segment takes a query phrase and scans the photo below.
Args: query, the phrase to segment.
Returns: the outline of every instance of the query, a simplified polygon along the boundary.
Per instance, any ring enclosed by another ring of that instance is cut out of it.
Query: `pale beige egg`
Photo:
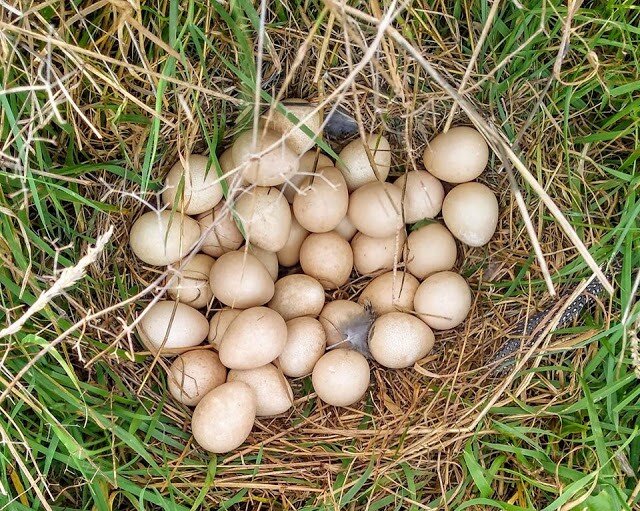
[[[461,183],[470,181],[480,176],[487,164],[489,155],[488,146],[482,135],[472,127],[460,126],[449,129],[446,133],[441,133],[428,143],[423,155],[423,161],[426,169],[437,178],[450,183]]]
[[[232,146],[232,158],[243,178],[251,184],[259,186],[275,186],[285,182],[299,171],[298,155],[290,146],[284,143],[280,134],[271,130],[258,130],[255,144],[253,131],[244,132],[236,139]]]
[[[228,382],[233,382],[238,381],[249,385],[254,392],[256,397],[256,416],[261,417],[268,417],[282,414],[291,408],[293,401],[293,393],[290,385],[280,369],[272,364],[267,364],[256,368],[240,370],[238,369],[233,369],[229,371]]]
[[[372,280],[363,291],[357,301],[361,304],[370,303],[377,314],[383,314],[396,311],[409,311],[413,310],[413,306],[414,296],[419,285],[418,281],[413,275],[399,271],[390,271],[379,276]]]
[[[318,139],[321,138],[322,128],[321,111],[314,105],[304,99],[296,98],[289,98],[282,101],[282,105],[288,111],[288,115],[274,108],[270,113],[269,120],[269,128],[284,136],[285,141],[291,148],[295,152],[299,155],[306,152],[313,147]],[[262,117],[266,119],[267,115]]]
[[[204,155],[188,155],[184,161],[178,161],[170,170],[165,179],[165,189],[162,195],[164,204],[171,208],[174,204],[176,209],[190,215],[195,215],[213,208],[219,203],[223,196],[221,180],[215,168]]]
[[[366,137],[366,142],[359,138],[346,145],[339,154],[339,158],[335,164],[343,174],[348,187],[349,193],[368,183],[379,181],[385,181],[389,173],[391,162],[391,151],[389,142],[384,136],[377,134],[371,134]],[[367,153],[366,146],[368,146],[370,154],[375,164],[375,170],[372,165]]]
[[[206,306],[213,300],[213,293],[209,284],[209,275],[215,259],[205,254],[194,254],[187,262],[178,262],[175,266],[168,269],[168,274],[166,286],[168,294],[172,298],[195,308],[201,308]]]
[[[253,369],[274,361],[280,354],[284,348],[287,338],[287,328],[284,319],[276,312],[266,307],[254,307],[243,311],[231,322],[222,338],[219,347],[219,353],[220,359],[224,366],[233,369]]]
[[[286,182],[279,186],[287,201],[292,204],[297,193],[300,189],[304,181],[321,168],[334,166],[332,161],[328,156],[315,150],[311,150],[306,152],[300,157],[298,173],[293,176]]]
[[[312,374],[312,384],[317,395],[321,400],[330,405],[344,407],[350,406],[362,399],[370,383],[370,370],[369,365],[365,357],[356,351],[345,349],[334,349],[322,356],[315,365]]]
[[[278,359],[278,364],[283,373],[289,377],[300,377],[305,376],[311,373],[316,363],[325,352],[326,342],[326,335],[323,327],[319,321],[311,317],[298,317],[287,321],[287,342],[283,350]]]
[[[472,300],[470,288],[464,278],[458,274],[450,271],[443,271],[430,276],[421,283],[415,294],[414,301],[414,309],[421,319],[432,328],[438,330],[444,330],[453,328],[461,324],[465,319],[470,311]]]
[[[213,293],[223,304],[233,308],[243,309],[260,305],[267,303],[272,298],[274,291],[274,282],[265,266],[253,255],[240,250],[226,253],[219,257],[212,267],[209,280]]]
[[[194,438],[199,445],[208,451],[220,454],[229,452],[237,448],[246,440],[250,433],[256,417],[256,398],[255,393],[251,387],[245,383],[237,381],[222,384],[205,395],[199,402],[194,411],[191,422],[191,427]]]
[[[179,353],[199,344],[208,336],[209,325],[204,315],[194,308],[180,302],[168,301],[158,301],[145,310],[137,326],[137,330],[143,343],[151,352],[155,353],[159,350],[166,355]]]
[[[254,245],[250,245],[247,250],[251,254],[255,256],[265,267],[269,273],[274,282],[277,280],[279,268],[277,254],[274,252],[268,251]]]
[[[321,311],[324,305],[325,299],[324,288],[315,278],[302,274],[288,275],[276,281],[274,296],[268,304],[269,307],[277,312],[287,321],[293,318],[304,316],[317,316]]]
[[[386,238],[373,238],[360,233],[356,234],[351,243],[354,261],[354,267],[359,274],[364,275],[370,274],[382,270],[390,270],[397,266],[403,259],[403,253],[406,237],[405,229],[401,229],[391,236]]]
[[[396,369],[409,367],[427,355],[432,348],[435,340],[432,330],[420,319],[410,314],[399,312],[391,312],[378,317],[374,322],[369,341],[369,348],[374,359],[380,364],[386,367]]]
[[[314,233],[309,235],[302,244],[300,252],[300,263],[304,273],[317,279],[326,290],[336,289],[348,282],[353,265],[353,253],[348,242],[334,232]]]
[[[347,241],[351,241],[357,232],[357,230],[350,220],[348,216],[345,216],[337,226],[336,225],[335,232],[337,233]]]
[[[326,336],[327,346],[331,346],[344,341],[344,326],[351,324],[356,318],[365,316],[365,309],[361,304],[348,300],[335,300],[326,304],[320,313],[319,320],[325,331]]]
[[[417,278],[421,280],[431,274],[436,272],[450,270],[454,267],[457,257],[457,249],[455,240],[447,228],[438,223],[430,223],[410,233],[407,240],[407,254],[405,258],[406,269]]]
[[[227,370],[221,363],[217,354],[208,350],[193,350],[184,353],[176,358],[169,368],[167,382],[168,390],[176,400],[188,406],[195,406],[208,392],[221,385],[226,381]]]
[[[499,208],[496,196],[487,186],[476,182],[471,182],[456,186],[448,193],[444,200],[442,213],[445,224],[453,235],[462,242],[473,247],[479,247],[489,242],[495,232],[499,216]]]
[[[402,218],[402,191],[391,183],[373,182],[362,186],[352,193],[349,201],[348,212],[349,218],[357,230],[371,237],[384,238],[391,236],[404,225]]]
[[[187,255],[197,243],[200,237],[200,227],[195,220],[178,212],[165,211],[159,212],[149,211],[138,218],[131,227],[129,241],[133,253],[141,260],[149,265],[164,266],[174,263]]]
[[[245,190],[236,201],[235,212],[243,228],[247,241],[256,246],[275,253],[284,247],[288,239],[291,226],[291,213],[289,205],[278,189],[267,187],[256,187],[250,190]]]
[[[309,231],[317,233],[328,232],[334,229],[346,215],[349,203],[349,196],[344,178],[339,170],[334,167],[325,167],[317,171],[315,175],[302,183],[301,190],[295,197],[293,203],[293,212],[300,225]]]
[[[445,194],[442,183],[432,175],[425,171],[409,171],[394,181],[394,185],[399,187],[403,191],[404,223],[414,223],[424,219],[431,219],[436,217],[440,213]]]
[[[239,315],[242,310],[226,308],[215,313],[209,322],[209,331],[207,339],[210,344],[217,350],[219,350],[219,345],[223,336],[231,322]]]
[[[289,236],[284,246],[277,252],[277,256],[279,264],[285,267],[295,266],[299,262],[300,254],[300,249],[309,232],[300,225],[292,214],[290,233],[289,231]]]
[[[241,169],[236,165],[233,159],[231,147],[229,147],[217,158],[230,192],[235,191],[250,184],[250,183],[243,178]]]
[[[203,243],[200,249],[202,252],[213,257],[217,258],[227,252],[236,250],[241,246],[244,241],[243,235],[238,228],[234,219],[231,211],[225,202],[221,202],[212,211],[199,215],[197,219],[201,229],[203,238]]]

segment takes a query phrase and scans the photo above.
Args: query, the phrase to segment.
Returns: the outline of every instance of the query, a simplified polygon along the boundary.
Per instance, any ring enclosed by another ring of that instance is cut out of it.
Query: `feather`
[[[329,347],[328,350],[346,347],[357,351],[370,360],[372,358],[368,344],[369,339],[376,316],[370,303],[365,303],[364,309],[364,313],[358,315],[341,325],[335,325],[340,334],[343,339],[342,341]]]

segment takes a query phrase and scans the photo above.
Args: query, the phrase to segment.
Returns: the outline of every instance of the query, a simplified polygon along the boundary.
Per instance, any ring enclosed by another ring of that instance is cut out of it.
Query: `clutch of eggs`
[[[289,99],[280,108],[260,118],[258,132],[244,131],[218,158],[195,154],[181,156],[165,177],[161,211],[144,212],[130,227],[130,248],[144,265],[166,267],[166,278],[157,290],[163,292],[135,320],[141,344],[154,356],[173,357],[167,372],[167,387],[174,400],[193,409],[191,428],[198,445],[215,454],[236,449],[249,438],[255,418],[287,414],[295,400],[288,378],[310,377],[317,398],[328,405],[348,408],[362,399],[369,388],[371,363],[392,369],[409,368],[427,356],[437,341],[437,331],[455,328],[465,320],[473,303],[471,289],[459,272],[459,243],[472,247],[484,246],[493,236],[499,219],[498,201],[489,187],[476,181],[487,165],[490,151],[481,134],[469,126],[458,126],[431,139],[423,153],[424,170],[411,170],[389,180],[391,153],[389,141],[379,132],[348,142],[335,161],[314,146],[321,135],[322,118],[319,107],[301,99]],[[349,300],[330,297],[356,295]],[[364,284],[352,287],[354,277]]]

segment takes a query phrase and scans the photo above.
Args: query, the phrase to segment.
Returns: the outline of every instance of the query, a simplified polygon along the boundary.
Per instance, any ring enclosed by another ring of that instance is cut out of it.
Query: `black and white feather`
[[[334,325],[340,334],[343,340],[329,347],[328,350],[339,348],[348,348],[357,351],[370,360],[372,357],[368,344],[372,329],[376,316],[373,309],[369,303],[365,303],[364,312],[354,317],[345,323],[338,325]]]

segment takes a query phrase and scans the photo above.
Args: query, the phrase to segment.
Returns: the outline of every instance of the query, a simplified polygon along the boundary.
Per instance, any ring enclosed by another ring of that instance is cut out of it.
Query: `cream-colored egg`
[[[300,249],[309,232],[300,225],[292,214],[291,227],[287,241],[283,247],[277,252],[277,256],[279,264],[285,267],[295,266],[299,262],[300,254]]]
[[[357,301],[361,304],[369,302],[378,315],[396,311],[409,311],[413,310],[413,306],[414,296],[419,285],[418,281],[413,275],[399,271],[394,272],[390,271],[379,276],[372,280],[363,291]]]
[[[231,322],[239,315],[242,310],[226,308],[215,313],[209,323],[208,342],[217,350],[219,350],[219,345],[223,336]]]
[[[159,266],[164,266],[174,263],[187,255],[200,239],[200,227],[195,220],[178,212],[163,211],[159,212],[149,211],[138,218],[131,227],[129,242],[133,252],[139,259],[148,264]]]
[[[234,369],[230,370],[227,381],[231,382],[238,381],[245,383],[251,387],[256,396],[256,416],[261,417],[269,417],[282,414],[291,408],[293,401],[293,393],[290,385],[280,369],[272,364],[267,364],[256,368],[242,370]]]
[[[208,336],[209,325],[204,315],[197,310],[183,303],[171,301],[158,301],[145,310],[137,326],[138,332],[142,341],[151,352],[156,353],[159,349],[164,354],[177,354],[199,344]]]
[[[191,427],[194,438],[199,445],[208,451],[220,454],[229,452],[237,448],[246,440],[250,433],[256,416],[256,398],[255,393],[251,387],[245,383],[238,381],[222,384],[205,395],[197,405],[192,416]]]
[[[404,191],[403,202],[405,223],[414,223],[426,218],[430,219],[434,218],[440,213],[445,193],[442,183],[432,175],[425,171],[410,171],[395,180],[394,184]]]
[[[300,263],[304,273],[317,279],[326,290],[336,289],[348,282],[353,265],[353,253],[348,242],[334,232],[314,233],[309,235],[302,244],[300,252]]]
[[[198,216],[197,219],[201,229],[203,238],[203,243],[200,249],[202,252],[213,257],[217,258],[229,251],[237,250],[242,244],[244,240],[242,234],[238,228],[231,212],[226,203],[222,202],[211,211]]]
[[[357,230],[350,220],[348,216],[345,216],[337,226],[336,225],[335,232],[337,233],[347,241],[351,241],[357,232]]]
[[[272,298],[274,291],[274,282],[266,268],[255,256],[241,250],[223,254],[214,264],[211,270],[209,281],[213,293],[223,304],[233,308],[243,309],[260,305],[267,303]]]
[[[383,366],[396,369],[409,367],[427,355],[432,348],[435,340],[432,330],[422,321],[416,317],[406,313],[398,312],[389,312],[375,319],[369,340],[369,348],[374,359]]]
[[[319,320],[325,330],[327,346],[332,346],[345,340],[344,331],[346,326],[353,322],[356,318],[365,316],[365,309],[361,304],[348,300],[336,300],[326,304],[323,309],[319,317]]]
[[[402,193],[400,189],[391,183],[373,182],[360,187],[351,195],[348,208],[348,214],[349,218],[357,230],[371,237],[384,238],[391,236],[403,226],[401,203]]]
[[[254,307],[243,311],[234,319],[228,327],[220,343],[219,350],[220,359],[223,365],[231,369],[253,369],[269,363],[276,359],[284,348],[287,338],[287,328],[284,319],[276,312],[266,307]]]
[[[323,327],[319,321],[310,317],[298,317],[287,321],[287,342],[283,350],[278,359],[278,364],[284,374],[289,377],[300,377],[305,376],[311,373],[316,363],[325,352],[326,342],[326,335]]]
[[[193,350],[184,353],[176,358],[170,367],[167,382],[168,390],[177,401],[189,406],[195,406],[208,392],[225,383],[227,371],[220,361],[216,353],[206,350]]]
[[[304,316],[317,316],[321,311],[324,305],[325,297],[323,286],[315,278],[302,274],[292,274],[284,277],[276,281],[274,296],[268,304],[269,307],[277,312],[287,321],[293,318]]]
[[[298,156],[290,146],[284,143],[280,134],[271,130],[258,130],[257,137],[257,144],[254,145],[254,135],[252,131],[243,132],[232,145],[232,159],[242,173],[242,177],[250,183],[259,186],[275,186],[285,182],[299,171]]]
[[[384,136],[376,134],[367,135],[366,144],[369,148],[370,153],[376,166],[375,171],[372,166],[367,154],[365,147],[365,142],[360,138],[356,139],[345,146],[339,154],[339,158],[336,164],[343,174],[348,187],[349,193],[368,183],[379,181],[385,181],[389,173],[391,162],[391,154],[390,145],[388,141]]]
[[[250,183],[243,178],[241,169],[236,165],[233,159],[231,147],[229,147],[217,158],[230,191],[231,192],[235,191],[250,184]]]
[[[174,299],[191,306],[195,308],[201,308],[206,306],[213,300],[213,295],[209,283],[209,275],[215,259],[205,254],[196,254],[184,263],[176,263],[175,267],[171,267],[168,271],[167,283],[166,285],[169,296]]]
[[[329,405],[347,407],[362,399],[370,383],[370,370],[369,365],[365,357],[356,351],[344,349],[336,349],[328,352],[321,357],[315,365],[312,374],[312,384],[319,398]]]
[[[298,120],[296,121],[290,120],[288,116],[274,108],[270,113],[269,124],[269,128],[283,135],[287,143],[293,151],[300,155],[313,147],[318,139],[321,138],[321,111],[309,102],[303,99],[297,98],[289,98],[282,101],[283,107]],[[306,133],[302,126],[311,131],[312,135],[311,137]]]
[[[473,247],[479,247],[489,242],[495,232],[499,216],[499,207],[495,194],[485,185],[475,182],[458,185],[449,192],[445,198],[442,211],[444,222],[453,235],[462,242]]]
[[[333,230],[346,215],[349,203],[349,196],[343,176],[336,167],[325,167],[317,171],[315,176],[304,182],[300,191],[294,199],[293,206],[294,215],[302,227],[311,232],[321,233]]]
[[[220,178],[214,166],[209,164],[208,157],[201,155],[190,155],[186,157],[185,162],[179,161],[170,169],[165,179],[165,189],[162,195],[164,204],[171,208],[175,203],[176,209],[190,215],[195,215],[213,208],[219,203],[223,196],[223,192]]]
[[[482,135],[472,127],[465,126],[453,127],[445,133],[441,133],[428,143],[423,155],[423,161],[426,169],[437,178],[450,183],[461,183],[470,181],[478,177],[483,171],[487,165],[489,153],[487,144]]]
[[[249,253],[255,256],[265,267],[269,273],[274,282],[277,280],[279,268],[277,254],[274,252],[268,251],[254,245],[250,245],[248,249]]]
[[[316,171],[325,167],[329,167],[333,166],[332,160],[327,156],[314,150],[306,151],[300,158],[298,173],[293,176],[286,182],[279,187],[289,203],[292,204],[297,193],[301,188],[304,181],[311,177]]]
[[[362,233],[358,233],[351,242],[354,260],[354,267],[359,274],[364,275],[370,274],[382,270],[390,270],[397,266],[403,259],[403,250],[405,245],[406,235],[403,228],[392,236],[385,238],[374,238],[367,236]]]
[[[452,329],[462,323],[470,311],[472,300],[470,288],[463,277],[456,273],[448,271],[443,271],[432,275],[423,281],[414,295],[414,309],[421,319],[432,328],[438,330]]]
[[[235,212],[241,223],[247,240],[254,245],[275,253],[284,247],[288,239],[291,226],[291,213],[289,205],[277,188],[257,187],[250,190],[245,190],[237,200],[235,207]]]
[[[421,280],[431,274],[436,272],[450,270],[454,267],[457,256],[457,249],[455,240],[447,228],[438,223],[432,223],[410,233],[407,240],[407,253],[405,259],[406,269],[417,278]]]

